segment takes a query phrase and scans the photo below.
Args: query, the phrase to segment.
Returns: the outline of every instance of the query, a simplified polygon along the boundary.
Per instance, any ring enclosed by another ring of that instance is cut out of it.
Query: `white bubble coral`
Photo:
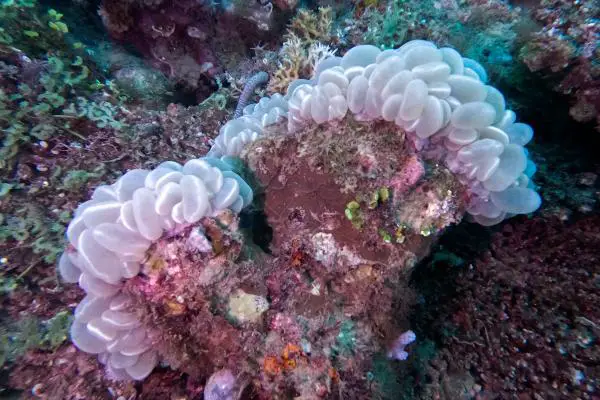
[[[473,219],[483,225],[493,225],[512,215],[534,212],[542,201],[533,188],[530,178],[535,170],[523,147],[533,138],[533,130],[529,125],[516,122],[515,112],[506,109],[505,97],[496,89],[486,84],[487,74],[484,68],[476,61],[462,57],[456,50],[449,48],[437,48],[431,41],[413,40],[396,49],[383,51],[371,45],[363,45],[352,48],[342,57],[329,57],[318,65],[313,79],[292,81],[284,98],[279,95],[261,99],[258,106],[248,105],[245,121],[230,121],[221,132],[211,153],[216,156],[240,154],[244,145],[260,136],[264,127],[287,116],[289,132],[294,132],[309,124],[321,124],[344,118],[350,111],[358,121],[368,121],[380,119],[393,122],[406,133],[414,148],[425,158],[443,162],[469,187],[471,197],[468,212]],[[273,117],[265,119],[264,114],[274,113]]]
[[[116,379],[144,379],[158,363],[158,356],[151,346],[150,341],[136,314],[128,309],[130,299],[120,291],[124,281],[137,275],[140,270],[140,264],[152,243],[160,238],[165,231],[175,229],[183,225],[196,223],[205,216],[212,216],[227,208],[237,212],[252,202],[252,189],[219,158],[192,159],[182,166],[174,162],[164,162],[152,171],[137,169],[127,172],[112,185],[103,185],[95,189],[91,199],[78,207],[66,233],[71,246],[62,256],[59,263],[59,271],[66,282],[77,282],[87,295],[76,308],[74,322],[71,328],[71,339],[80,350],[99,355],[99,360],[104,363],[110,376]]]
[[[530,180],[535,168],[524,147],[533,137],[531,126],[516,122],[515,112],[506,109],[505,99],[498,90],[486,84],[487,76],[484,68],[474,60],[466,59],[452,48],[437,48],[432,42],[413,40],[396,49],[383,51],[373,46],[365,45],[352,48],[342,57],[328,57],[317,65],[313,79],[292,81],[286,95],[276,94],[244,107],[243,116],[225,123],[206,159],[191,160],[182,166],[174,162],[164,162],[152,171],[138,169],[127,172],[114,184],[97,187],[90,200],[79,206],[66,232],[71,246],[60,259],[59,270],[66,282],[78,282],[88,295],[76,308],[71,337],[76,346],[86,352],[97,354],[113,377],[121,379],[142,379],[150,373],[159,360],[136,314],[128,310],[129,298],[120,292],[123,282],[137,275],[148,248],[168,230],[197,222],[205,216],[211,216],[226,208],[238,212],[252,201],[252,190],[225,162],[225,156],[238,156],[245,146],[260,137],[268,126],[287,120],[287,131],[293,133],[308,124],[323,124],[344,118],[350,112],[360,122],[382,119],[395,124],[404,132],[420,157],[444,163],[469,188],[470,200],[468,212],[474,220],[484,225],[493,225],[512,215],[533,212],[539,207],[541,201]]]

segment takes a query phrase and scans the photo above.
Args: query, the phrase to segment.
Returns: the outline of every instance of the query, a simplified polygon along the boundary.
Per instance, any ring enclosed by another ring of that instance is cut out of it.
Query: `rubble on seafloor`
[[[421,307],[421,321],[417,331],[426,330],[429,337],[436,337],[441,348],[423,369],[424,385],[420,399],[455,399],[457,382],[464,397],[478,399],[597,398],[599,349],[598,342],[598,285],[600,273],[597,252],[600,236],[598,215],[590,215],[566,221],[555,215],[541,215],[530,219],[516,218],[485,240],[476,232],[467,233],[467,228],[457,235],[461,240],[462,250],[453,249],[467,258],[475,257],[466,268],[458,268],[446,262],[437,263],[434,270],[425,268],[420,273],[420,287],[425,298]],[[428,273],[445,277],[446,283],[430,281],[423,286],[423,276]],[[486,242],[483,249],[469,248],[479,241]]]

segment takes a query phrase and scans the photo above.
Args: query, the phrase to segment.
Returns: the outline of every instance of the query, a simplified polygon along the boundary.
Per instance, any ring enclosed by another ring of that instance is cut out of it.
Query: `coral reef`
[[[126,282],[123,289],[131,298],[155,346],[170,366],[197,377],[206,376],[218,369],[227,368],[236,378],[236,387],[251,384],[255,393],[277,393],[289,390],[305,396],[330,394],[341,380],[352,393],[368,393],[361,380],[371,365],[370,357],[386,350],[387,345],[403,331],[397,319],[408,311],[412,296],[402,277],[426,251],[434,236],[426,237],[407,231],[403,243],[388,243],[380,237],[377,228],[385,226],[387,207],[383,204],[363,217],[371,238],[367,249],[362,246],[363,234],[353,228],[339,207],[344,200],[321,192],[329,202],[317,202],[293,195],[304,191],[300,177],[309,174],[316,177],[311,169],[284,172],[290,183],[274,192],[267,182],[281,182],[279,160],[288,160],[290,148],[278,145],[280,154],[257,154],[249,164],[261,164],[257,180],[266,188],[264,201],[267,220],[274,230],[273,255],[263,254],[241,235],[237,218],[231,213],[201,220],[200,226],[193,225],[157,241],[142,264],[142,274]],[[332,194],[339,193],[334,171],[327,168],[332,177],[319,177]],[[449,184],[447,176],[442,175],[428,185]],[[280,216],[280,209],[290,209],[295,220]],[[329,218],[324,227],[310,215]],[[260,375],[256,376],[256,364],[261,365]],[[309,179],[304,185],[314,185],[314,179]],[[309,164],[300,157],[298,165]],[[260,140],[252,146],[267,145]],[[393,321],[387,317],[392,314],[398,316]],[[408,202],[404,207],[419,207]],[[375,331],[385,339],[376,339]],[[303,378],[311,371],[308,382]]]
[[[276,34],[281,24],[278,20],[283,16],[280,11],[273,9],[272,3],[267,1],[264,5],[259,2],[248,3],[240,1],[224,2],[218,7],[208,2],[185,1],[181,2],[124,2],[112,0],[104,0],[99,12],[105,25],[112,37],[124,43],[132,43],[149,60],[154,67],[163,72],[176,83],[180,90],[194,94],[201,100],[209,95],[206,90],[206,81],[226,71],[235,69],[236,64],[250,48],[260,41],[267,41]]]
[[[600,66],[598,62],[600,55],[600,23],[598,19],[600,7],[596,1],[544,0],[532,11],[532,17],[542,25],[542,29],[534,34],[528,42],[520,51],[520,56],[531,71],[547,75],[556,90],[570,98],[570,114],[576,121],[583,122],[596,121],[596,126],[600,130]]]
[[[382,48],[395,47],[407,40],[418,38],[428,39],[441,46],[450,44],[467,57],[478,60],[488,71],[492,80],[504,90],[510,90],[512,107],[520,112],[526,110],[535,116],[532,110],[552,108],[579,122],[592,122],[598,117],[598,80],[599,68],[597,63],[599,43],[598,5],[594,1],[550,0],[535,2],[473,1],[409,1],[372,2],[357,6],[353,18],[342,16],[333,22],[333,29],[341,45],[355,45],[365,41]],[[563,97],[552,93],[559,92]]]
[[[595,398],[599,382],[596,303],[599,169],[591,139],[584,150],[576,144],[591,125],[564,124],[563,116],[586,123],[598,118],[598,8],[593,1],[411,0],[300,3],[294,0],[224,1],[102,0],[97,23],[124,47],[118,48],[92,33],[97,4],[80,0],[65,15],[33,0],[0,1],[0,133],[2,138],[0,188],[0,396],[57,399],[415,398]],[[542,133],[526,148],[534,129],[516,119],[516,113]],[[148,61],[148,66],[127,52],[130,44]],[[531,219],[512,216],[531,213],[539,207],[543,196],[543,209]],[[547,142],[562,137],[557,148]]]
[[[249,389],[260,397],[289,392],[307,398],[350,390],[354,396],[384,395],[381,385],[365,385],[363,377],[375,369],[377,354],[387,354],[390,359],[405,360],[416,335],[406,329],[406,318],[413,296],[407,286],[408,271],[427,254],[432,243],[445,228],[460,221],[467,208],[480,223],[494,224],[512,213],[533,212],[539,204],[527,178],[516,179],[528,168],[524,145],[531,139],[532,129],[516,122],[497,89],[484,86],[485,70],[475,61],[461,57],[454,49],[438,49],[428,41],[412,41],[397,50],[383,52],[372,46],[358,46],[339,57],[324,58],[315,68],[315,79],[292,82],[287,98],[277,94],[243,108],[243,115],[224,124],[207,157],[180,164],[165,161],[152,170],[132,169],[111,185],[97,186],[89,200],[78,207],[66,233],[70,243],[59,262],[60,275],[68,282],[78,282],[87,295],[76,308],[70,336],[78,349],[97,355],[112,380],[146,379],[160,360],[196,379],[212,375],[210,395],[223,391],[228,398]],[[260,206],[251,213],[254,224],[261,215],[272,231],[272,240],[257,237],[258,249],[240,229],[237,214],[252,203],[254,193],[242,175],[260,192]],[[381,96],[375,85],[384,86]]]
[[[15,275],[19,278],[41,262],[54,263],[63,246],[64,226],[70,217],[69,212],[61,207],[47,207],[49,203],[60,200],[44,198],[52,186],[66,192],[75,192],[88,181],[94,181],[103,175],[102,166],[97,163],[85,170],[74,160],[64,163],[56,161],[68,149],[76,152],[75,147],[86,141],[87,134],[109,137],[125,129],[124,115],[128,112],[124,97],[112,81],[103,79],[100,69],[88,55],[88,49],[83,43],[76,41],[60,13],[52,9],[46,10],[35,2],[3,2],[0,9],[2,20],[7,30],[0,40],[0,65],[3,70],[0,80],[0,129],[2,133],[2,146],[0,150],[0,179],[3,190],[0,196],[0,242],[3,248],[9,250],[4,253],[6,269],[13,270],[13,261],[19,260],[26,266]],[[16,242],[33,254],[12,259],[12,248]],[[90,145],[90,151],[99,151],[104,145]],[[21,201],[18,193],[27,193],[28,201]],[[45,52],[51,45],[52,51]]]
[[[440,312],[434,328],[444,346],[428,373],[436,377],[428,390],[430,398],[444,398],[444,378],[469,372],[473,375],[466,390],[481,398],[561,398],[593,398],[597,388],[599,350],[597,340],[598,331],[596,310],[598,276],[597,249],[599,236],[597,215],[570,223],[561,221],[555,217],[516,221],[507,225],[492,237],[490,248],[468,268],[460,272],[456,279],[456,293],[436,304]]]
[[[78,282],[87,295],[75,310],[75,320],[71,327],[71,338],[79,349],[99,355],[100,362],[107,364],[107,373],[117,379],[144,379],[159,361],[151,341],[134,312],[129,312],[131,300],[121,289],[121,280],[134,278],[140,271],[140,264],[151,244],[162,236],[165,230],[167,237],[208,215],[217,215],[227,207],[237,212],[252,202],[252,189],[224,163],[211,159],[195,159],[182,166],[175,162],[163,162],[154,170],[135,169],[127,172],[113,186],[101,185],[94,190],[91,199],[78,207],[66,233],[71,246],[61,256],[57,269],[66,282]]]
[[[121,171],[133,168],[150,168],[157,164],[157,159],[187,160],[208,150],[210,134],[216,130],[227,112],[215,109],[201,110],[172,105],[167,112],[153,112],[137,109],[127,116],[128,127],[116,135],[107,135],[106,131],[89,127],[85,130],[86,140],[74,140],[67,136],[56,136],[47,141],[49,147],[42,149],[35,147],[35,153],[19,152],[19,170],[9,192],[2,197],[3,232],[10,235],[0,246],[2,269],[0,296],[3,311],[2,324],[9,326],[9,320],[26,322],[33,317],[45,321],[65,311],[70,314],[82,297],[81,290],[73,285],[63,285],[57,280],[55,262],[45,262],[41,256],[56,257],[63,251],[65,227],[79,202],[91,194],[89,190],[105,181],[115,179]],[[132,384],[116,384],[107,379],[93,357],[78,351],[72,344],[65,344],[52,353],[44,344],[40,350],[31,349],[15,363],[8,359],[2,371],[0,390],[21,389],[27,396],[35,385],[37,393],[44,394],[49,398],[105,398],[110,395],[107,389],[127,398],[136,392]],[[156,372],[144,382],[144,388],[137,391],[148,396],[155,390],[157,399],[172,393],[201,393],[203,384],[182,378],[179,373]],[[77,186],[65,185],[62,181],[68,176],[79,176]],[[28,236],[12,237],[22,231],[20,227],[37,230],[27,232]],[[13,338],[20,330],[21,322],[9,332]],[[15,347],[16,355],[20,354],[25,350]],[[50,252],[42,250],[49,246]]]

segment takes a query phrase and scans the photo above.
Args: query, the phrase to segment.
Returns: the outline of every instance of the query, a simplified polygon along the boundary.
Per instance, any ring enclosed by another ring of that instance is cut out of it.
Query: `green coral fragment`
[[[421,236],[427,237],[434,233],[435,231],[436,230],[432,227],[430,226],[426,226],[422,228],[420,232],[419,232]]]
[[[391,243],[392,241],[392,237],[385,229],[381,228],[380,228],[378,232],[381,238],[382,238],[385,243]]]
[[[38,32],[30,30],[26,30],[22,32],[27,36],[31,38],[36,38],[40,36]]]
[[[380,204],[386,202],[389,198],[389,189],[386,187],[382,187],[378,189],[371,193],[371,195],[369,199],[368,206],[369,209],[373,209],[377,208]]]
[[[61,19],[62,19],[63,15],[64,14],[60,13],[54,9],[49,9],[48,11],[48,15],[52,18],[57,21]]]
[[[389,198],[390,195],[389,190],[387,187],[381,187],[378,191],[379,196],[379,200],[382,202],[387,202]]]
[[[360,210],[360,205],[357,201],[353,200],[347,204],[344,212],[347,219],[351,221],[352,225],[357,229],[361,229],[363,221],[362,218],[362,214]]]

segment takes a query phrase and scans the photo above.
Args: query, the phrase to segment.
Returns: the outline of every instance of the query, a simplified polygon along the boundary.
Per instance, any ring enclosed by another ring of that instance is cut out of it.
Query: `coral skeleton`
[[[81,350],[98,355],[113,378],[143,380],[159,362],[159,357],[137,315],[129,309],[130,299],[121,290],[125,281],[136,276],[149,248],[164,235],[228,209],[238,213],[252,202],[253,191],[243,179],[233,172],[228,160],[241,154],[245,147],[265,134],[267,127],[279,123],[289,135],[311,124],[324,124],[345,118],[349,113],[358,121],[382,120],[395,124],[394,130],[408,138],[415,153],[426,159],[445,164],[463,183],[469,197],[468,214],[481,225],[493,225],[513,215],[533,212],[540,206],[540,199],[530,179],[536,169],[524,147],[532,138],[533,130],[529,125],[516,122],[516,113],[507,109],[503,95],[496,89],[486,84],[486,71],[476,61],[464,58],[452,48],[438,48],[430,42],[415,39],[397,49],[383,51],[373,46],[363,45],[352,48],[342,57],[328,57],[317,65],[313,79],[292,81],[286,95],[276,94],[244,107],[242,116],[225,123],[206,158],[190,160],[184,166],[168,160],[151,171],[137,169],[128,172],[113,184],[97,187],[90,200],[79,206],[67,232],[70,245],[60,260],[59,269],[66,282],[78,282],[87,295],[77,307],[71,333],[73,343]],[[395,346],[392,357],[399,359],[407,358],[403,346],[415,339],[409,330]]]

